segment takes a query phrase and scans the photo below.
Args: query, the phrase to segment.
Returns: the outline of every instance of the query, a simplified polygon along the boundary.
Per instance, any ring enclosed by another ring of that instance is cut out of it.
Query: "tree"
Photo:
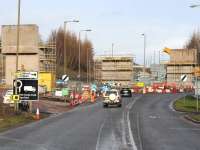
[[[200,32],[194,32],[186,44],[185,48],[190,49],[197,49],[197,55],[198,65],[200,62],[200,54],[199,56],[200,52]]]
[[[69,31],[65,33],[65,43],[66,57],[65,57],[67,60],[67,72],[71,77],[76,79],[78,69],[79,57],[79,40],[76,34]],[[56,56],[57,62],[56,66],[57,70],[56,71],[57,73],[57,77],[61,77],[64,72],[63,68],[64,66],[64,32],[63,28],[59,28],[58,30],[53,30],[50,35],[48,39],[50,40],[48,41],[56,41]],[[93,63],[93,56],[94,54],[91,41],[89,41],[86,37],[86,39],[82,41],[81,39],[80,43],[81,41],[81,70],[82,72],[86,72],[87,70],[87,53],[89,58]],[[83,78],[86,78],[84,75]]]

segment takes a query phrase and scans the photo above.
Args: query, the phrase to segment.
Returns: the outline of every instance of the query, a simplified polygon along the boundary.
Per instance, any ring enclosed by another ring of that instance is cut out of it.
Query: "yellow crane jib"
[[[170,54],[172,50],[172,49],[166,47],[163,49],[163,53],[164,52],[168,54]]]

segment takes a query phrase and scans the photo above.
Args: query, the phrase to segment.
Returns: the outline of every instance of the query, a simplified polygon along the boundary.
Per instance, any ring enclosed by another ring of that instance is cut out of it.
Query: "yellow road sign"
[[[19,101],[20,100],[20,96],[18,95],[12,95],[12,100],[15,101]]]
[[[145,83],[143,82],[138,82],[135,84],[139,87],[144,87],[145,85]]]

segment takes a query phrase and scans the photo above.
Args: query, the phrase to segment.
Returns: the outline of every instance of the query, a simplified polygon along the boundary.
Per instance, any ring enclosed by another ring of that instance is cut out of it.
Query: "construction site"
[[[47,87],[50,91],[53,86],[54,86],[55,82],[56,66],[56,45],[55,41],[52,41],[42,42],[39,37],[39,30],[37,25],[31,24],[27,24],[29,25],[20,25],[20,39],[18,57],[19,57],[18,62],[18,71],[35,71],[39,72],[39,84],[43,86],[49,86]],[[16,70],[16,53],[17,45],[16,41],[17,35],[16,37],[17,26],[15,25],[3,25],[2,28],[0,50],[0,78],[1,82],[3,82],[9,87],[13,86],[12,85]]]
[[[170,57],[170,60],[167,64],[166,62],[167,68],[167,82],[173,82],[179,85],[180,84],[191,85],[193,84],[194,74],[195,67],[197,67],[198,66],[197,51],[196,49],[170,49],[172,50],[164,51],[168,53]],[[182,75],[186,75],[187,80],[183,82],[181,81],[181,77]]]
[[[133,80],[133,56],[129,55],[125,56],[99,56],[95,57],[95,80],[102,83],[112,82],[117,84],[126,85],[130,84]]]

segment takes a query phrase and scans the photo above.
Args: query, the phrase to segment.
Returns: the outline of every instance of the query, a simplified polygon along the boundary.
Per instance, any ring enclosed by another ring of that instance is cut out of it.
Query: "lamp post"
[[[64,48],[64,58],[63,56],[64,60],[64,63],[63,68],[64,66],[63,71],[64,69],[64,74],[68,73],[66,72],[67,70],[67,63],[66,54],[67,56],[66,51],[66,29],[67,23],[77,23],[80,21],[78,20],[67,20],[69,21],[64,21],[64,38],[63,42]]]
[[[80,63],[81,56],[81,33],[84,32],[89,32],[93,31],[90,29],[86,29],[88,30],[80,30],[79,33],[79,59],[78,72],[78,78],[80,82],[81,76],[81,61]]]
[[[195,72],[195,84],[197,96],[196,109],[197,112],[199,112],[199,93],[198,80],[197,74]],[[195,5],[191,5],[188,7],[193,8],[200,7],[200,4],[193,4]],[[196,63],[195,67],[198,67],[199,63],[198,62],[198,58],[196,55],[195,59],[196,57]],[[198,52],[198,49],[197,50]]]
[[[89,75],[89,49],[87,49],[87,83],[89,83],[89,79],[88,81]]]
[[[143,71],[144,76],[145,76],[145,72],[146,62],[145,63],[146,57],[146,34],[144,32],[142,35],[144,38],[144,58],[143,56],[144,60],[144,64]]]
[[[18,70],[18,64],[19,50],[19,44],[20,30],[20,24],[21,10],[21,0],[18,0],[18,9],[17,24],[17,43],[16,47],[17,45],[16,50],[16,73]]]
[[[21,11],[21,0],[18,0],[18,5],[17,20],[17,35],[16,39],[17,37],[16,42],[16,66],[15,81],[15,85],[14,83],[15,89],[14,93],[15,95],[19,94],[17,92],[17,82],[16,82],[18,77],[17,76],[18,68],[19,64],[18,66],[19,52],[19,46],[20,32],[20,25]],[[15,110],[17,113],[18,109],[18,102],[15,101]]]

